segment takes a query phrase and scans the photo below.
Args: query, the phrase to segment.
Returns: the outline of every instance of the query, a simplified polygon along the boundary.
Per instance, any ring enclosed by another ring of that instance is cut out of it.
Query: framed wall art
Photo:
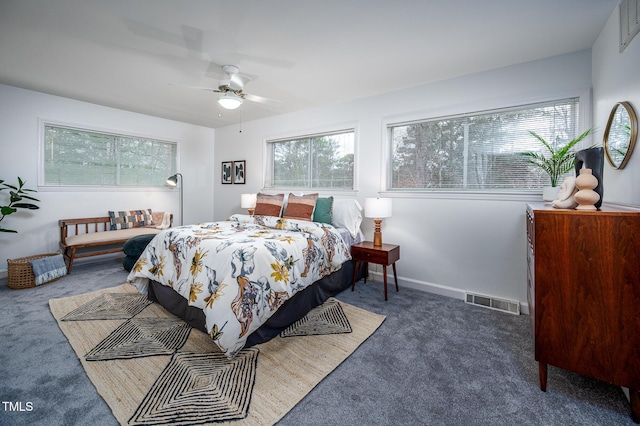
[[[246,160],[240,161],[233,161],[233,180],[234,184],[245,184],[246,180]]]
[[[232,161],[228,161],[226,162],[222,162],[221,171],[221,183],[224,184],[232,184],[233,182],[233,169],[234,171],[233,163]]]

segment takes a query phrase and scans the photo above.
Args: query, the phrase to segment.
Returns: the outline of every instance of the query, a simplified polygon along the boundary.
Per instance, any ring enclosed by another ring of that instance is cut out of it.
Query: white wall
[[[214,177],[213,159],[214,130],[158,118],[21,89],[0,84],[0,178],[15,185],[18,176],[26,180],[28,188],[37,189],[38,173],[39,119],[43,119],[134,135],[154,137],[178,142],[179,169],[185,180],[184,205],[185,223],[211,220],[213,215],[213,197],[212,184]],[[179,190],[165,188],[154,191],[144,192],[128,190],[88,191],[77,192],[40,190],[36,197],[41,200],[39,210],[18,212],[5,218],[1,224],[5,228],[17,230],[18,234],[0,233],[0,274],[6,274],[6,259],[58,251],[59,236],[58,219],[70,218],[106,216],[109,210],[124,210],[150,208],[159,211],[169,211],[175,214],[175,223],[179,223]],[[0,202],[7,202],[7,191],[2,191]]]
[[[593,143],[600,143],[610,110],[616,102],[626,100],[637,108],[640,104],[640,41],[634,40],[622,54],[618,53],[618,12],[616,8],[592,50],[542,60],[345,103],[246,123],[226,127],[215,131],[215,149],[213,130],[0,85],[0,179],[11,181],[20,174],[32,188],[37,181],[38,118],[42,118],[179,141],[180,169],[185,179],[185,223],[224,219],[231,213],[240,212],[240,193],[260,191],[263,181],[263,152],[265,139],[355,124],[357,129],[357,191],[337,195],[352,196],[363,202],[364,198],[378,195],[383,177],[384,123],[399,117],[428,117],[494,108],[517,102],[541,100],[558,93],[577,94],[593,86]],[[467,291],[526,302],[524,211],[525,199],[474,199],[418,198],[395,196],[394,216],[383,222],[384,241],[402,244],[398,271],[401,284],[459,297]],[[162,190],[149,193],[120,191],[102,192],[40,192],[41,210],[11,215],[2,225],[18,230],[19,234],[0,234],[0,269],[5,259],[58,250],[57,219],[105,214],[110,209],[148,208],[178,212],[178,191]],[[605,201],[635,205],[640,204],[640,154],[636,153],[623,171],[617,171],[605,165]],[[247,185],[221,185],[220,180],[220,161],[247,160]],[[372,237],[372,224],[366,218],[363,227],[368,239]]]
[[[636,36],[623,52],[619,54],[619,12],[617,7],[611,16],[592,49],[593,63],[592,67],[594,102],[594,124],[598,130],[599,139],[602,140],[610,112],[617,102],[627,101],[631,103],[637,115],[640,115],[640,36]],[[634,152],[625,168],[621,170],[613,169],[606,161],[604,173],[604,199],[609,202],[623,204],[640,205],[640,145],[637,145]]]
[[[589,92],[591,85],[591,52],[585,51],[561,56],[331,106],[244,123],[240,134],[238,125],[216,129],[216,171],[220,173],[220,161],[247,160],[247,185],[221,185],[217,178],[215,188],[216,200],[214,215],[216,219],[223,219],[233,212],[240,212],[240,194],[244,192],[258,192],[263,186],[263,152],[265,140],[277,136],[304,134],[318,129],[337,128],[344,123],[356,124],[357,142],[356,164],[358,188],[352,195],[364,205],[364,198],[378,195],[384,174],[383,148],[385,123],[399,117],[431,117],[501,107],[520,102],[534,102],[559,94],[574,95]],[[392,217],[383,221],[383,241],[401,244],[401,258],[397,265],[401,286],[410,286],[458,297],[469,291],[526,303],[525,199],[453,199],[395,195]],[[362,228],[368,238],[372,238],[372,224],[366,218]]]

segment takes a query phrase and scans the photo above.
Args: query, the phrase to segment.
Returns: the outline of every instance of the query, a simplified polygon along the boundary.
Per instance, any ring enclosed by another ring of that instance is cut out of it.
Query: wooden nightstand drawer
[[[362,243],[353,245],[351,248],[351,254],[353,259],[377,264],[388,265],[395,263],[400,257],[400,246],[389,244],[383,244],[382,247],[377,248],[370,242],[364,242]]]

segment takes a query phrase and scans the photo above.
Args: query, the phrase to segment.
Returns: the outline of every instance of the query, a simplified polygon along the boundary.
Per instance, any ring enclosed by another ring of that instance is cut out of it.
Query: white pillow
[[[354,199],[335,199],[334,197],[332,216],[333,224],[335,227],[339,227],[347,229],[354,239],[357,237],[363,217],[362,214],[362,209],[359,203]]]

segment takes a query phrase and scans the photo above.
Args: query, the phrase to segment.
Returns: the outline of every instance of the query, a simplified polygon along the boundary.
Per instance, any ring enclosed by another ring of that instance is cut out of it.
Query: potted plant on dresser
[[[519,153],[526,158],[528,162],[541,169],[549,175],[550,183],[550,187],[543,187],[543,201],[552,201],[556,199],[559,184],[562,176],[574,168],[575,152],[571,150],[581,141],[591,133],[593,129],[588,129],[576,138],[561,146],[555,147],[535,132],[531,131],[528,132],[544,145],[548,153],[530,151]]]

